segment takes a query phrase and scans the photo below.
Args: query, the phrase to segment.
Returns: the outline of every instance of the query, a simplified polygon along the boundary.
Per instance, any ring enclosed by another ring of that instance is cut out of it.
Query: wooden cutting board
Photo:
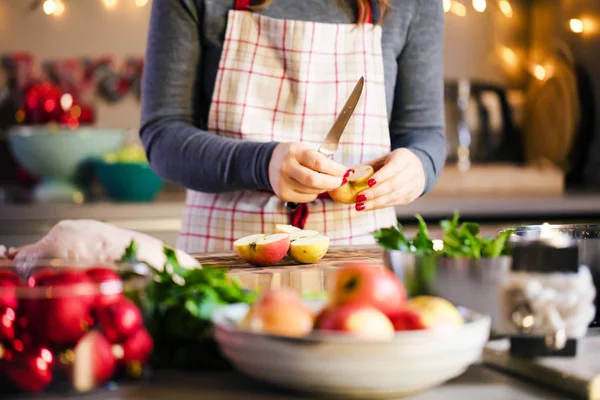
[[[282,287],[292,288],[302,293],[319,293],[330,289],[334,282],[336,269],[348,261],[365,261],[379,263],[383,261],[383,249],[377,246],[355,246],[351,247],[331,247],[325,257],[316,264],[298,264],[286,257],[276,265],[268,267],[258,267],[252,266],[243,261],[234,253],[227,253],[195,254],[194,257],[203,265],[211,264],[229,269],[228,275],[238,280],[245,289],[255,290],[276,289]]]
[[[233,252],[220,253],[192,254],[200,264],[211,264],[232,269],[246,269],[250,271],[271,270],[280,270],[300,268],[301,269],[315,269],[331,267],[346,261],[365,261],[382,262],[383,250],[380,246],[363,246],[341,247],[331,246],[324,258],[315,264],[299,264],[286,257],[279,263],[270,267],[257,267],[249,265]]]
[[[512,357],[508,355],[509,345],[508,340],[491,341],[484,350],[483,362],[489,366],[541,384],[583,399],[600,400],[600,333],[590,330],[587,336],[578,343],[577,357],[547,357],[529,360]]]

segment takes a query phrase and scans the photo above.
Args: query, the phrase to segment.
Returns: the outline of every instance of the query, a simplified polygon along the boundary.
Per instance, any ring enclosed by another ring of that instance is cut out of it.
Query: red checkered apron
[[[389,153],[390,145],[381,43],[382,27],[370,23],[361,25],[320,23],[270,18],[248,11],[247,1],[236,1],[236,10],[229,10],[227,28],[208,121],[208,131],[226,137],[263,142],[299,142],[317,150],[361,75],[366,79],[363,94],[345,130],[333,159],[349,168]],[[176,245],[184,251],[196,253],[232,250],[235,239],[258,233],[273,233],[276,224],[290,224],[292,216],[282,201],[272,193],[257,191],[242,191],[218,194],[196,192],[189,190],[187,196],[181,232]],[[317,230],[330,238],[332,246],[375,243],[370,232],[396,222],[394,208],[357,212],[353,206],[334,202],[328,198],[319,198],[308,205],[305,229]]]

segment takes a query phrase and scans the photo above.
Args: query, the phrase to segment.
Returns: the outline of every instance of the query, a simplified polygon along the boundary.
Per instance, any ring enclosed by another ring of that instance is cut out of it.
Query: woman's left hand
[[[363,191],[357,197],[357,203],[355,206],[357,211],[369,210],[409,204],[418,198],[423,193],[425,186],[425,174],[424,169],[420,160],[413,152],[405,148],[399,148],[387,155],[366,164],[372,165],[376,172],[369,181],[370,188]]]

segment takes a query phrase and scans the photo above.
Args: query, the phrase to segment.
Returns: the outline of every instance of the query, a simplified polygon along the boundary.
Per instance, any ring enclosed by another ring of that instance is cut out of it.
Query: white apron
[[[381,41],[382,30],[379,25],[331,24],[269,18],[247,10],[247,1],[237,0],[235,10],[230,10],[220,63],[208,119],[208,131],[222,136],[260,142],[299,142],[316,150],[322,142],[359,78],[364,75],[365,83],[362,96],[341,138],[339,148],[333,159],[349,168],[390,153],[390,137],[387,113]],[[232,250],[234,241],[245,236],[258,233],[273,233],[276,224],[291,224],[292,214],[281,200],[272,193],[257,191],[242,191],[219,194],[204,193],[188,190],[181,231],[176,246],[189,253],[215,252]],[[308,214],[304,228],[318,231],[330,238],[331,246],[373,244],[372,231],[392,225],[397,221],[394,208],[357,212],[353,205],[340,204],[328,198],[320,198],[307,205]]]

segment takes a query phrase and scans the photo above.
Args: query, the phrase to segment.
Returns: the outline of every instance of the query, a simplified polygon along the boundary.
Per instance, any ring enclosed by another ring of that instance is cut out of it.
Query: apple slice
[[[353,168],[354,172],[347,178],[347,182],[339,187],[328,192],[329,196],[335,201],[345,204],[352,204],[356,203],[356,198],[359,193],[368,188],[368,181],[374,173],[374,171],[372,167],[368,165],[359,165]]]
[[[320,234],[318,231],[312,230],[300,230],[290,234],[290,241],[292,242],[299,239],[317,236]]]
[[[317,236],[302,237],[291,242],[290,248],[288,254],[290,258],[297,262],[307,264],[312,264],[322,259],[328,251],[330,239],[326,236],[320,235],[315,235]]]
[[[290,235],[285,233],[278,233],[270,235],[260,234],[252,235],[239,239],[234,242],[234,247],[237,254],[245,261],[252,265],[259,266],[268,266],[273,265],[282,260],[288,251],[290,246]]]
[[[280,224],[276,224],[275,229],[276,233],[284,233],[291,234],[295,232],[302,231],[302,229],[295,227],[292,225]]]

